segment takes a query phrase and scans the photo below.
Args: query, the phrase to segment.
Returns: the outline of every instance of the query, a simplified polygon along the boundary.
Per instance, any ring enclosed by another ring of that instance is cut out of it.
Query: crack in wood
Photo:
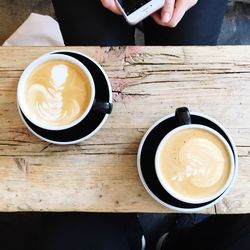
[[[146,74],[144,73],[139,73],[138,76],[131,76],[117,77],[110,77],[110,79],[118,80],[122,80],[135,79],[139,79],[137,78],[141,79],[141,78],[146,76]]]
[[[162,53],[158,55],[161,56],[163,55],[164,56],[176,58],[180,59],[183,58],[177,55],[166,53]]]
[[[28,165],[27,161],[23,158],[14,158],[16,164],[18,169],[26,175],[28,174]]]
[[[153,82],[151,81],[146,82],[142,82],[131,84],[127,86],[128,88],[132,86],[138,86],[151,84],[166,83],[186,83],[190,82],[193,83],[196,81],[192,80],[185,80],[187,79],[179,81],[177,80],[163,80],[159,81],[159,80]],[[176,89],[184,89],[182,90],[189,89],[213,89],[211,90],[217,89],[215,90],[222,89],[227,89],[224,87],[206,87],[202,86],[197,88],[198,87],[193,87],[187,86],[189,87],[183,87],[173,88]],[[134,94],[137,95],[149,95],[149,94]],[[112,91],[115,92],[117,91]],[[117,92],[119,92],[118,90]]]
[[[113,91],[113,93],[124,95],[129,96],[150,96],[150,94],[135,93],[122,93],[122,91]],[[131,86],[135,86],[137,85],[133,85]]]
[[[126,48],[122,46],[111,46],[107,47],[104,49],[105,53],[110,53],[112,51],[119,51],[121,54],[121,51],[124,52]]]
[[[216,203],[214,206],[215,214],[218,214],[217,209]]]
[[[15,138],[12,140],[8,140],[8,139],[3,142],[0,142],[0,147],[1,145],[8,146],[20,146],[21,143],[26,145],[27,144],[31,144],[31,141],[17,140]],[[42,143],[36,142],[32,142],[33,146],[35,144],[40,144]],[[29,136],[29,134],[26,135]]]
[[[114,102],[123,102],[128,101],[132,98],[142,98],[148,96],[153,96],[150,94],[134,93],[123,93],[120,91],[113,91],[113,98]]]
[[[224,75],[250,74],[250,71],[245,71],[244,69],[241,71],[225,71],[228,69],[217,69],[219,68],[209,69],[207,68],[206,70],[202,69],[191,68],[187,69],[166,69],[168,68],[160,70],[161,69],[149,70],[142,72],[147,75],[160,73],[182,73],[189,72],[194,74],[211,75]],[[156,64],[151,64],[143,63],[143,65],[151,65],[152,67],[158,65]],[[164,65],[168,66],[168,64],[165,64],[161,63],[160,66]],[[136,66],[134,63],[133,66]],[[224,72],[220,72],[220,70],[222,71]]]
[[[87,151],[83,149],[81,150],[76,150],[69,152],[68,151],[56,150],[49,153],[51,153],[58,154],[67,152],[67,156],[81,156],[82,154],[87,155],[116,155],[117,157],[117,152],[95,152],[97,151],[90,153],[92,152],[85,152]],[[30,154],[21,154],[17,156],[21,157],[26,157],[41,156],[41,154],[35,154],[31,152]],[[17,155],[15,154],[2,154],[0,157],[16,157]],[[130,148],[129,144],[127,148],[119,148],[119,152],[123,150],[126,150],[135,151],[135,149],[131,149],[131,146]],[[124,155],[136,155],[136,152],[130,153],[126,153],[122,152],[119,154]],[[113,150],[118,150],[114,148]],[[112,149],[107,149],[110,150]],[[136,145],[135,143],[134,145]],[[35,153],[37,153],[36,151]]]
[[[21,146],[19,144],[11,143],[4,143],[0,142],[0,147],[3,146]]]
[[[53,144],[50,143],[44,147],[40,152],[44,152],[44,151]]]
[[[250,74],[250,71],[230,71],[226,72],[228,71],[220,72],[214,72],[206,71],[204,72],[203,70],[199,70],[202,72],[203,71],[202,75],[203,74],[207,74],[210,75],[208,74],[215,75],[222,75],[220,74],[224,75],[228,75],[243,74]],[[196,70],[191,70],[194,71]]]
[[[121,55],[125,54],[126,47],[122,46],[112,46],[108,47],[105,47],[104,49],[104,53],[109,56],[113,54],[111,53],[115,53],[115,54],[118,59]]]
[[[162,63],[145,63],[145,58],[151,58],[155,57],[157,55],[146,53],[134,53],[136,54],[129,55],[125,55],[124,62],[128,63],[130,65],[135,65],[139,64],[148,65],[158,65],[156,64],[162,65]],[[177,55],[166,53],[162,53],[158,55],[157,56],[169,57],[180,59],[181,57]],[[169,65],[169,62],[168,63]]]
[[[142,97],[147,96],[151,96],[151,94],[147,94],[137,93],[120,93],[127,96],[137,97],[136,96]]]
[[[6,68],[1,67],[0,69],[0,73],[5,72],[22,72],[25,70],[23,69],[19,69],[21,70],[16,69]]]
[[[127,145],[136,144],[132,142],[125,143],[111,142],[109,143],[105,143],[95,144],[83,145],[79,145],[80,147],[91,146],[96,147],[94,146],[99,146],[112,145],[110,146],[116,145],[114,146],[119,145],[125,145],[129,144]]]
[[[100,152],[101,153],[96,152],[90,153],[84,152],[85,155],[116,155],[117,157],[117,152],[108,152],[110,153],[106,152],[107,153],[103,152],[104,153]],[[137,155],[137,151],[133,153],[129,153],[123,152],[119,155],[128,156],[133,156]],[[131,149],[129,148],[128,148],[129,150]],[[67,154],[70,155],[72,154]]]
[[[20,134],[25,135],[29,134],[29,131],[28,133],[26,129],[11,129],[8,131],[13,132],[17,134]]]

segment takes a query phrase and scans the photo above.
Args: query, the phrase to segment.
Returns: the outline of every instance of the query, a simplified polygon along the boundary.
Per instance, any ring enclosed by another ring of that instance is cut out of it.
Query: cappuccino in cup
[[[94,101],[95,91],[94,85],[92,77],[86,67],[74,58],[64,55],[47,55],[38,59],[27,67],[20,79],[18,87],[18,103],[25,116],[34,124],[45,129],[54,130],[60,130],[69,128],[80,122],[89,112]]]
[[[156,153],[155,164],[157,176],[161,184],[167,192],[180,201],[197,204],[210,201],[221,195],[227,188],[230,184],[233,177],[234,167],[234,161],[232,151],[225,139],[216,131],[208,127],[201,125],[196,125],[192,124],[178,127],[165,136],[159,145]]]

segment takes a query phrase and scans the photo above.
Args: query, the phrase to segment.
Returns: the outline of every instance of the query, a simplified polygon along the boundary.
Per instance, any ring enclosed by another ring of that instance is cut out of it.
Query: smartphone
[[[122,12],[125,18],[129,24],[134,25],[164,6],[165,0],[116,0],[116,2],[118,6]]]

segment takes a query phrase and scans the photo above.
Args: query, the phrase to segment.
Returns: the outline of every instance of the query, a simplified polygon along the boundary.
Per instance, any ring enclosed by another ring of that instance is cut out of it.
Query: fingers
[[[173,13],[175,5],[175,0],[166,0],[164,5],[161,11],[161,19],[163,23],[167,23],[171,20]]]
[[[186,12],[198,2],[197,0],[180,0],[176,1],[175,9],[171,19],[168,24],[168,28],[169,27],[173,28],[177,26],[177,25],[181,20]]]
[[[166,0],[166,2],[163,8],[160,13],[154,13],[152,16],[156,23],[160,25],[169,27],[173,28],[177,26],[177,25],[183,17],[187,10],[188,10],[198,2],[198,0]]]
[[[111,11],[116,14],[120,15],[122,14],[120,10],[116,4],[115,0],[100,0],[103,6]]]
[[[164,5],[161,11],[157,12],[153,14],[152,15],[152,16],[156,23],[158,23],[160,25],[166,26],[169,21],[171,20],[173,13],[175,5],[175,1],[177,0],[166,0]]]

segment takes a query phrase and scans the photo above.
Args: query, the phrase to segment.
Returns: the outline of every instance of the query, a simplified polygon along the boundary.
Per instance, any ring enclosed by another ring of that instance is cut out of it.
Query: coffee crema
[[[33,70],[27,79],[25,85],[25,95],[28,112],[32,113],[40,123],[54,126],[67,125],[76,120],[85,112],[89,104],[91,96],[91,87],[88,78],[80,68],[72,63],[65,60],[55,59],[43,63]]]
[[[196,199],[207,198],[217,193],[225,184],[229,178],[231,167],[231,162],[229,153],[223,142],[214,134],[204,129],[198,128],[187,128],[172,135],[167,139],[161,150],[159,158],[160,170],[161,174],[170,187],[176,192],[184,197]]]

